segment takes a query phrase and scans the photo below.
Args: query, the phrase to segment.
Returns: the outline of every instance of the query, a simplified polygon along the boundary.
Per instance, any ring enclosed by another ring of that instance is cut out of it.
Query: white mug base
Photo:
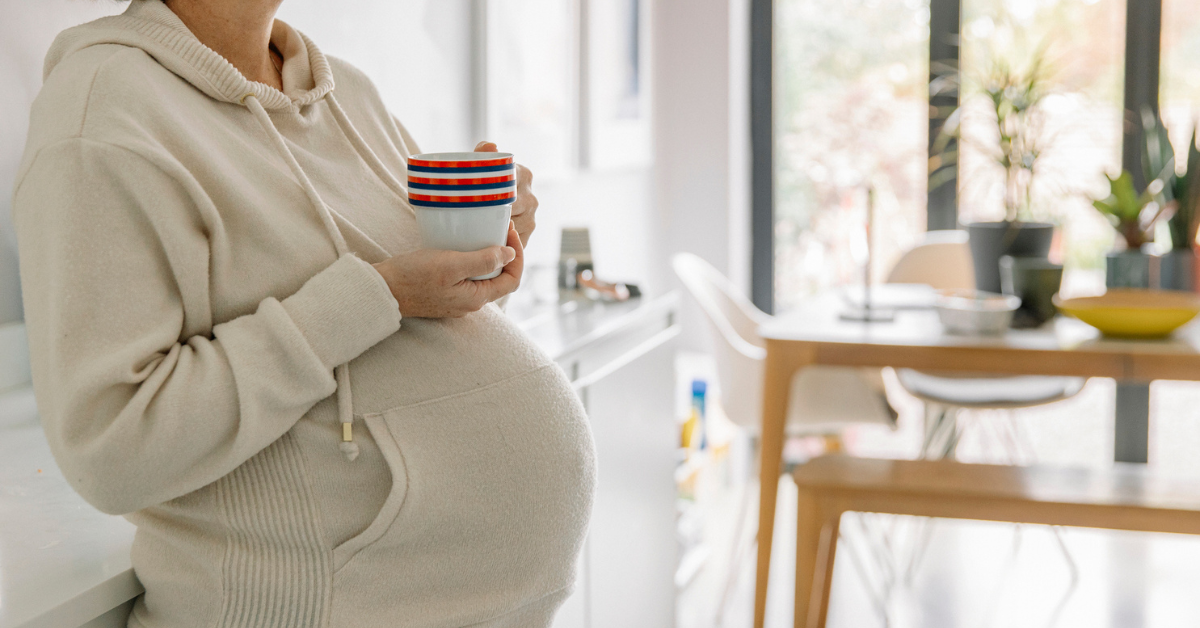
[[[424,248],[468,252],[506,244],[512,206],[510,204],[485,207],[463,208],[438,208],[414,207]],[[499,275],[501,270],[471,278],[475,280],[491,279]]]
[[[503,270],[502,268],[494,271],[485,275],[478,276],[469,278],[471,280],[478,281],[492,279],[499,276]]]

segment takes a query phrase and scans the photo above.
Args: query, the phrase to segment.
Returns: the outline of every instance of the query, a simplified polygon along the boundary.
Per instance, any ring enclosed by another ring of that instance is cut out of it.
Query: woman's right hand
[[[515,291],[519,285],[523,269],[523,250],[516,229],[510,224],[507,246],[496,246],[472,252],[464,252],[424,249],[398,255],[373,266],[385,280],[398,304],[402,317],[431,318],[457,318],[479,310],[487,304]],[[493,279],[475,281],[468,278],[490,273],[502,267],[502,273]]]

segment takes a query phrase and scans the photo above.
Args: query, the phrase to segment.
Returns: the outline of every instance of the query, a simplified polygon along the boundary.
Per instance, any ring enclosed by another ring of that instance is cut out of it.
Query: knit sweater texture
[[[65,476],[82,496],[102,511],[124,515],[137,526],[132,563],[145,588],[128,625],[141,628],[210,628],[547,626],[572,587],[593,498],[596,458],[583,409],[562,372],[493,305],[459,319],[403,318],[385,282],[369,265],[421,246],[404,187],[405,157],[418,150],[411,136],[390,116],[370,81],[348,63],[324,56],[308,38],[277,20],[271,40],[284,55],[283,91],[250,81],[195,37],[160,0],[134,0],[125,13],[64,31],[50,49],[13,198],[36,395],[49,443]],[[339,448],[343,421],[352,421],[358,455],[351,461]]]

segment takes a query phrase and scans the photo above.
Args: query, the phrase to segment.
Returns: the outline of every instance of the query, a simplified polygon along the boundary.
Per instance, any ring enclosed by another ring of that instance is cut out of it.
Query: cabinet
[[[555,628],[668,628],[674,625],[674,572],[679,558],[675,530],[675,488],[674,475],[677,436],[673,420],[674,352],[678,330],[673,299],[647,308],[636,317],[598,337],[596,342],[559,359],[571,377],[587,410],[597,450],[598,474],[596,500],[589,532],[580,564],[580,575],[574,595],[564,604],[554,624]]]

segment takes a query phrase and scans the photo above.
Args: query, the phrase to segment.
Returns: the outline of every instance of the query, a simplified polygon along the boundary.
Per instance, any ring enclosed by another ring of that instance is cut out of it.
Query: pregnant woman
[[[126,12],[60,34],[49,54],[13,199],[36,391],[49,441],[66,478],[93,505],[137,524],[132,563],[147,593],[136,603],[129,625],[148,628],[546,627],[574,584],[575,564],[590,513],[595,474],[593,448],[583,412],[563,373],[491,303],[517,288],[536,203],[524,171],[508,245],[473,253],[422,250],[404,187],[405,157],[418,151],[411,137],[389,114],[370,81],[351,65],[323,55],[309,39],[273,17],[280,0],[133,0]],[[502,266],[504,273],[488,282],[468,280]]]

